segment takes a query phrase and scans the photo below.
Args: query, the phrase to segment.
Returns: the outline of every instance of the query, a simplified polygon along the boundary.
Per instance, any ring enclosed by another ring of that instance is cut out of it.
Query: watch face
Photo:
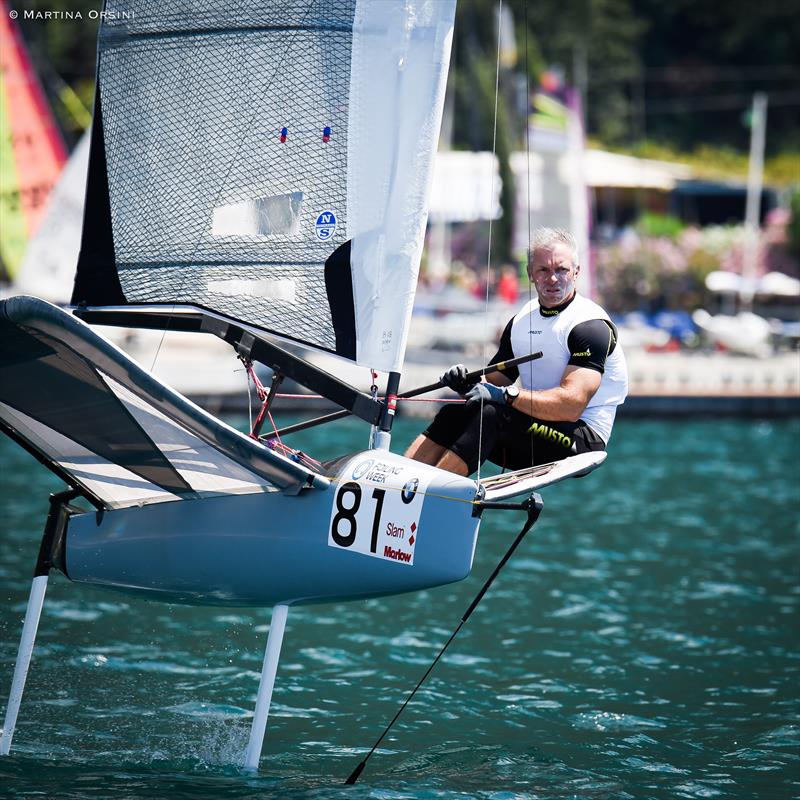
[[[519,395],[519,389],[516,385],[513,385],[506,387],[505,391],[506,399],[506,403],[511,404]]]

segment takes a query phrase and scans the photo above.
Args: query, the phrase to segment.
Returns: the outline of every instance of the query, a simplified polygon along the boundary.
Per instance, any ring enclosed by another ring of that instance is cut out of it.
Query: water
[[[409,596],[291,610],[261,769],[257,776],[241,771],[268,623],[268,611],[165,607],[52,578],[11,757],[0,760],[0,796],[78,798],[377,798],[387,800],[406,798],[787,798],[800,795],[800,648],[798,633],[799,422],[621,422],[617,426],[608,463],[592,476],[547,489],[542,517],[353,788],[341,786],[457,624],[462,613],[523,522],[519,514],[486,514],[472,576],[462,583]],[[10,441],[1,441],[3,531],[0,537],[0,704],[4,710],[48,493],[60,484]],[[299,446],[326,457],[362,446],[361,428],[351,424],[303,434]],[[419,427],[413,421],[398,421],[394,449],[403,448]]]

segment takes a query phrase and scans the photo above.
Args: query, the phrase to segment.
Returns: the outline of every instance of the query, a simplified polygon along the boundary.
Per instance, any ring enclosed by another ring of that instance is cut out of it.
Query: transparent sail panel
[[[114,249],[120,284],[128,302],[187,302],[209,307],[235,318],[334,351],[335,341],[325,284],[325,259],[347,239],[346,201],[347,119],[352,29],[355,0],[327,0],[323,2],[193,3],[187,5],[139,2],[109,2],[110,21],[101,34],[99,72]],[[318,231],[317,219],[327,211],[337,220],[335,230]]]

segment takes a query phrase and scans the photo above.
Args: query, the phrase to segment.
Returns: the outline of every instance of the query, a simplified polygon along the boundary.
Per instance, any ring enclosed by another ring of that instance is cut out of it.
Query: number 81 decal
[[[406,481],[404,485],[397,485],[402,476],[381,474],[381,478],[391,478],[379,487],[368,482],[348,481],[338,487],[335,494],[330,523],[328,545],[371,556],[411,565],[414,559],[415,545],[419,535],[418,526],[425,495],[420,491],[420,480],[416,478]]]

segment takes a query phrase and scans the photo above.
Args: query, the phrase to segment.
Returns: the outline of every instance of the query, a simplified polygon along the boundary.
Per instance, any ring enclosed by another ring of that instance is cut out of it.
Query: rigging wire
[[[499,0],[496,26],[497,34],[495,90],[493,117],[493,128],[492,151],[493,158],[496,162],[497,127],[498,111],[502,12],[503,8],[503,0]],[[493,237],[493,220],[490,214],[488,233],[488,245],[485,284],[483,362],[488,362],[487,350],[489,322],[489,299]],[[481,471],[483,440],[483,419],[484,403],[481,399],[479,410],[478,451],[478,464],[476,480],[481,481]],[[493,169],[491,178],[490,201],[494,196],[495,173]]]
[[[484,508],[520,509],[527,511],[528,516],[524,525],[504,555],[495,567],[461,618],[457,626],[427,669],[370,750],[345,781],[346,785],[354,785],[366,766],[368,760],[383,740],[434,668],[487,592],[494,581],[538,518],[543,507],[543,502],[539,494],[533,494],[521,504],[483,503]]]
[[[525,126],[526,170],[526,189],[527,247],[525,257],[525,269],[528,286],[528,305],[529,309],[533,298],[533,284],[530,278],[530,265],[532,238],[531,187],[530,177],[531,173],[531,158],[530,125],[526,113]],[[528,4],[527,0],[524,4],[525,74],[526,98],[526,112],[530,101],[530,79],[529,56]],[[530,436],[530,454],[531,464],[535,463],[535,450],[534,437]],[[531,327],[529,324],[529,352],[532,348],[532,335]],[[528,367],[531,371],[531,384],[532,378],[533,364]]]

